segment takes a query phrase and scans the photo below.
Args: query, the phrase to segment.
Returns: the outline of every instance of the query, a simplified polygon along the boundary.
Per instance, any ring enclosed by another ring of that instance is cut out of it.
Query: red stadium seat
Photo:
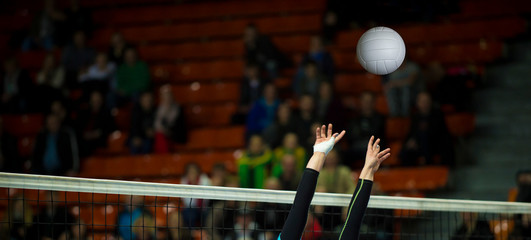
[[[35,138],[30,136],[25,136],[27,137],[20,137],[18,140],[18,150],[19,156],[25,158],[30,157],[33,153]]]
[[[237,148],[241,148],[245,146],[244,136],[245,134],[245,127],[233,127],[217,129],[201,129],[193,130],[189,132],[189,137],[188,141],[185,146],[179,146],[178,149],[195,150],[216,149]]]
[[[178,176],[182,175],[187,164],[193,162],[199,164],[202,170],[209,174],[212,168],[215,163],[224,163],[230,171],[235,172],[234,161],[234,157],[232,149],[227,151],[217,151],[205,153],[204,152],[180,154],[152,154],[140,156],[130,156],[98,157],[96,156],[85,159],[79,176],[85,177],[118,179],[125,178],[167,178],[173,176]]]
[[[195,42],[179,44],[166,44],[154,45],[140,46],[139,49],[140,56],[147,61],[174,61],[178,59],[209,59],[223,57],[234,57],[243,55],[244,51],[244,46],[242,40],[220,40],[222,41],[205,42]]]
[[[305,1],[305,5],[297,2],[276,0],[265,3],[260,1],[252,1],[246,2],[238,1],[199,3],[192,4],[168,5],[115,9],[109,10],[105,9],[94,12],[94,20],[100,24],[121,25],[140,23],[163,23],[175,20],[180,22],[188,20],[206,20],[218,18],[219,19],[226,17],[248,17],[275,14],[314,12],[320,12],[323,8],[325,4],[325,0],[317,0]]]
[[[448,173],[449,171],[447,167],[433,166],[435,167],[421,167],[407,168],[387,169],[383,169],[377,172],[375,176],[375,180],[380,186],[382,191],[387,192],[416,191],[423,191],[434,190],[445,186],[448,179]]]
[[[393,117],[392,118],[388,118],[386,122],[386,137],[388,141],[393,141],[398,140],[402,141],[406,138],[409,131],[411,122],[409,118]]]
[[[176,83],[189,82],[197,80],[200,81],[205,80],[236,79],[241,80],[244,66],[243,60],[225,60],[223,61],[194,62],[181,64],[162,64],[151,67],[151,71],[155,81],[168,81]]]
[[[470,134],[474,131],[475,125],[475,115],[471,113],[456,113],[452,114],[449,114],[445,116],[445,120],[449,131],[452,136],[465,136]]]
[[[118,129],[124,131],[128,131],[130,130],[131,116],[131,107],[127,107],[123,108],[117,108],[113,109],[111,113],[114,118],[116,125]]]
[[[16,136],[32,136],[37,134],[42,128],[43,124],[43,119],[44,121],[43,115],[39,114],[24,114],[22,115],[3,115],[1,116],[3,120],[4,128],[8,132]]]
[[[205,84],[201,84],[196,82],[189,85],[182,86],[182,85],[177,86],[177,85],[172,86],[172,90],[174,94],[175,100],[181,104],[190,104],[209,103],[232,102],[236,102],[239,98],[239,90],[240,92],[239,84],[235,83],[227,83]]]
[[[340,74],[336,75],[334,83],[336,92],[346,94],[353,94],[357,95],[365,91],[370,91],[375,93],[379,93],[383,91],[381,80],[381,76],[376,75],[368,73],[362,74]]]
[[[380,113],[386,115],[390,114],[389,113],[389,109],[387,104],[387,100],[385,96],[386,95],[377,95],[376,97],[375,106],[376,110]]]
[[[118,30],[122,33],[127,41],[133,43],[145,43],[170,42],[180,40],[193,40],[193,39],[239,37],[250,21],[246,19],[239,19],[230,21],[214,21],[173,25],[158,25],[146,26],[126,27],[119,29],[101,29],[95,32],[93,42],[95,45],[102,46],[108,43],[110,38],[114,31]],[[270,17],[254,19],[252,21],[262,33],[270,35],[289,33],[317,33],[321,27],[321,14],[311,14],[309,15],[297,15],[282,17]]]
[[[391,150],[391,154],[389,158],[382,163],[382,165],[387,166],[396,166],[400,165],[400,162],[399,155],[402,148],[402,144],[404,144],[400,141],[394,141],[390,143],[389,146]]]
[[[95,154],[100,155],[116,155],[125,154],[129,151],[126,145],[126,142],[128,138],[128,134],[127,132],[119,131],[115,131],[109,135],[107,141],[107,147],[102,149],[98,149]]]
[[[501,39],[513,37],[525,31],[525,19],[515,16],[508,16],[510,17],[491,19],[484,19],[472,21],[441,23],[426,24],[398,27],[395,29],[401,36],[408,47],[427,44],[425,43],[439,43],[476,40],[484,38],[493,39]],[[354,30],[338,33],[338,47],[345,49],[355,49],[358,40],[364,32],[361,30]],[[408,48],[408,53],[411,52]]]
[[[236,112],[237,106],[235,103],[222,103],[224,104],[206,105],[207,104],[199,105],[185,106],[185,114],[187,121],[187,126],[192,127],[198,127],[225,126],[230,124],[231,119],[232,115]]]

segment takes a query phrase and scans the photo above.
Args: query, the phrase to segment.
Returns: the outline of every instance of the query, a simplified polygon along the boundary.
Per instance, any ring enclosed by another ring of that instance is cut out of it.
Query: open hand
[[[374,136],[372,136],[369,141],[367,148],[366,158],[364,167],[373,172],[373,173],[377,171],[381,163],[390,156],[390,148],[388,148],[382,151],[380,151],[380,147],[379,145],[380,141],[379,137],[375,142],[374,140]]]
[[[346,132],[343,130],[340,134],[336,133],[333,133],[332,126],[333,125],[329,123],[328,128],[324,125],[321,126],[316,129],[316,140],[314,146],[314,152],[322,152],[326,154],[332,149],[335,143],[339,142],[345,134]]]

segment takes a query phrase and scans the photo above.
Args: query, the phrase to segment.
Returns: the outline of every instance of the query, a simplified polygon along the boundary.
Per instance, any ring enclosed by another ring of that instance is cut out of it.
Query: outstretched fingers
[[[382,151],[377,154],[377,158],[381,158],[385,155],[389,153],[390,153],[390,148],[388,148]]]
[[[378,152],[380,147],[379,145],[380,141],[379,137],[374,143],[372,147],[372,149],[376,152]]]
[[[372,150],[373,148],[373,146],[374,136],[371,136],[370,140],[369,140],[367,148],[369,149],[367,150]]]
[[[332,137],[332,131],[333,133],[332,129],[333,125],[330,123],[328,126],[327,136],[325,137],[330,138]]]
[[[322,125],[321,130],[321,138],[327,138],[326,131],[326,125]]]
[[[320,127],[317,127],[316,130],[316,134],[315,132],[316,136],[316,140],[319,140],[321,137],[321,132]]]
[[[339,142],[344,136],[346,133],[346,131],[344,130],[339,134],[334,134],[335,136],[335,143]]]

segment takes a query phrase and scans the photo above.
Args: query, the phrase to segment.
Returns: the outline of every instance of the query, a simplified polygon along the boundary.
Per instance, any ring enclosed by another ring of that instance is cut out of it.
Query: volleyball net
[[[263,240],[276,239],[293,202],[295,192],[236,188],[110,180],[20,174],[0,173],[0,239],[210,239],[214,240],[243,239]],[[378,196],[372,196],[361,228],[361,239],[531,239],[521,227],[531,226],[531,203],[517,203]],[[303,239],[337,239],[346,217],[346,210],[352,195],[342,194],[316,193],[313,199]]]

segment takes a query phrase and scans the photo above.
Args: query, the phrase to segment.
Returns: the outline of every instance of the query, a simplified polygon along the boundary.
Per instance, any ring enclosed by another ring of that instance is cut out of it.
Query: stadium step
[[[477,90],[474,97],[474,104],[476,111],[476,132],[465,144],[470,162],[468,166],[455,170],[451,181],[456,189],[455,196],[467,198],[490,200],[506,200],[508,190],[516,185],[515,180],[515,174],[519,170],[528,168],[531,153],[527,145],[531,136],[531,127],[529,123],[531,119],[531,103],[529,103],[528,77],[530,72],[525,66],[529,64],[526,59],[518,58],[508,55],[507,59],[514,62],[496,64],[487,68],[485,79],[485,88]],[[518,48],[520,46],[511,44],[509,48]],[[531,51],[522,47],[521,51]]]

